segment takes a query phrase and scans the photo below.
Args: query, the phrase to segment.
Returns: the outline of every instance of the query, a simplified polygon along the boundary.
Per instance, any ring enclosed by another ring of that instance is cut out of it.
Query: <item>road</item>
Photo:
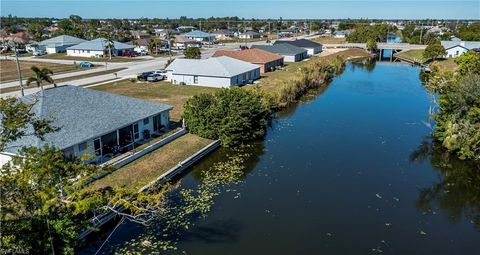
[[[83,75],[108,70],[120,68],[125,68],[125,69],[117,72],[116,75],[113,73],[94,76],[72,80],[70,81],[57,83],[57,85],[65,85],[82,86],[95,83],[100,83],[113,80],[114,79],[123,79],[134,78],[137,74],[142,72],[165,68],[165,67],[170,57],[158,57],[152,59],[141,61],[108,63],[108,65],[93,69],[75,72],[71,72],[62,74],[54,75],[53,78],[58,79]],[[222,45],[207,46],[202,48],[202,58],[208,58],[212,56],[216,50],[222,49],[225,50],[230,50],[237,49],[241,46],[246,46],[250,47],[253,44],[266,44],[265,40],[260,42],[246,43],[230,43]],[[8,97],[12,96],[17,97],[21,96],[20,91],[1,93],[1,89],[9,88],[19,86],[19,81],[0,83],[0,97]],[[57,63],[62,64],[73,64],[74,61],[69,60],[42,59],[30,57],[22,58],[22,60]],[[37,92],[39,88],[31,86],[24,89],[25,95]],[[180,54],[172,56],[172,58],[184,57]],[[96,64],[105,65],[105,62],[95,62]],[[44,88],[52,87],[54,85],[45,85]]]

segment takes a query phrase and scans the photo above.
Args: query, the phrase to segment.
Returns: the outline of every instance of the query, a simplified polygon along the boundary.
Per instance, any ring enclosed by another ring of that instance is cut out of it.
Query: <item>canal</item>
[[[211,255],[246,254],[474,254],[480,250],[480,190],[479,169],[475,165],[452,159],[432,147],[429,137],[431,133],[429,115],[431,97],[419,80],[419,68],[404,64],[380,62],[368,65],[349,63],[344,73],[333,80],[326,90],[315,91],[304,97],[300,103],[277,114],[264,140],[252,144],[249,149],[252,155],[246,165],[245,175],[241,183],[228,188],[235,192],[221,192],[207,217],[195,220],[195,225],[182,233],[178,238],[177,251],[170,251],[165,254],[207,254]],[[129,240],[141,236],[145,229],[135,224],[126,224],[115,231],[103,252],[109,253]],[[181,187],[194,187],[198,184],[200,173],[208,170],[212,163],[223,159],[229,151],[222,149],[215,152],[182,178]]]

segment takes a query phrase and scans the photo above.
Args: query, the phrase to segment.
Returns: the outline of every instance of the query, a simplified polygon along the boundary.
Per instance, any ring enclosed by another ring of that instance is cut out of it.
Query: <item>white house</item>
[[[244,33],[241,33],[239,36],[240,39],[249,39],[260,38],[261,36],[261,34],[257,32],[253,31],[248,31]]]
[[[67,51],[65,50],[69,47],[85,42],[86,40],[79,38],[67,35],[63,35],[52,38],[39,42],[37,48],[43,50],[45,50],[47,54],[56,53],[62,53]]]
[[[449,41],[441,41],[441,45],[444,47],[447,52],[446,58],[453,58],[461,55],[470,50],[479,49],[480,47],[480,41],[463,41],[458,38],[454,37]]]
[[[108,47],[106,45],[106,39],[102,38],[98,38],[93,40],[84,42],[67,48],[66,50],[68,56],[87,57],[94,57],[98,58],[109,55]],[[112,56],[121,56],[125,52],[133,52],[135,47],[135,46],[115,41],[113,41],[114,45],[112,52]]]
[[[260,66],[225,56],[220,57],[205,59],[175,59],[170,65],[165,68],[167,72],[167,79],[174,84],[194,85],[212,87],[223,87],[238,86],[253,82],[253,80],[260,78]]]
[[[18,153],[19,148],[26,146],[43,146],[47,144],[63,151],[67,157],[80,157],[85,154],[93,156],[86,162],[99,163],[105,161],[118,154],[132,149],[136,143],[144,143],[156,135],[168,130],[169,124],[169,111],[173,108],[169,105],[153,103],[149,101],[73,86],[59,86],[28,95],[19,100],[29,103],[33,103],[32,112],[36,113],[37,118],[47,118],[53,120],[52,126],[60,128],[57,132],[46,134],[43,140],[30,136],[23,137],[7,147],[6,151],[1,153],[0,161],[5,161],[6,156]],[[26,133],[31,133],[28,129]]]
[[[208,41],[213,41],[215,38],[215,36],[205,32],[197,30],[195,30],[182,35],[185,37],[199,42]]]

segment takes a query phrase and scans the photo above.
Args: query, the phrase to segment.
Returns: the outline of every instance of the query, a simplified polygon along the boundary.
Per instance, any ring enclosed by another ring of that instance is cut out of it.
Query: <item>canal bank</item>
[[[279,112],[264,140],[250,144],[252,156],[246,164],[244,182],[230,189],[237,189],[235,193],[221,192],[207,218],[196,220],[194,227],[182,232],[178,237],[178,252],[166,253],[207,254],[342,254],[472,254],[479,249],[478,213],[479,203],[472,198],[479,185],[461,185],[461,177],[438,167],[447,163],[442,155],[432,154],[428,139],[431,130],[425,125],[429,120],[430,96],[419,81],[419,68],[403,64],[378,63],[374,65],[348,64],[343,74],[332,81],[328,88],[307,94],[300,102]],[[119,227],[103,254],[110,253],[130,239],[141,239],[148,229],[129,223]],[[200,183],[199,176],[215,162],[221,161],[230,151],[222,148],[209,156],[182,179],[181,187],[193,188]],[[475,168],[461,162],[454,162],[456,168],[462,167],[468,178]],[[455,188],[448,183],[456,183]]]

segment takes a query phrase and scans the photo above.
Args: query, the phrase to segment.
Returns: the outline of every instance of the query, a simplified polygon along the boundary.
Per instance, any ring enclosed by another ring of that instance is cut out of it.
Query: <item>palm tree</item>
[[[109,59],[112,60],[112,52],[115,48],[115,46],[113,40],[111,38],[107,38],[106,40],[105,38],[105,48],[108,49],[109,53]]]
[[[56,83],[55,85],[53,78],[51,76],[53,73],[50,69],[46,68],[41,69],[36,66],[32,66],[31,69],[35,75],[27,79],[26,84],[28,86],[33,82],[37,83],[37,87],[41,87],[42,91],[43,89],[43,82],[45,81],[52,84],[56,87]]]

